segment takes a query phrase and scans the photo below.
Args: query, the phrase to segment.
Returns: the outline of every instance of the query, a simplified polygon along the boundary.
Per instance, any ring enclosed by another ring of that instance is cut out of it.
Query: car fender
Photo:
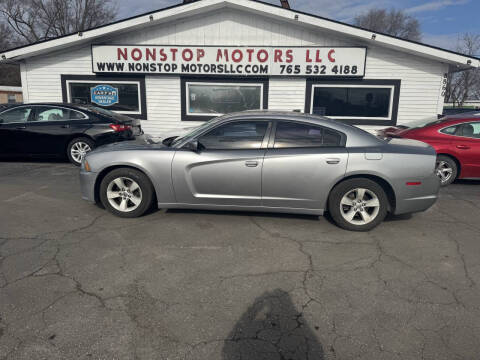
[[[385,176],[385,174],[376,171],[368,170],[359,170],[355,171],[347,171],[344,177],[341,178],[330,188],[329,195],[333,189],[340,183],[346,180],[353,178],[361,178],[361,177],[370,179],[374,181],[379,180],[390,188],[384,189],[388,196],[390,201],[390,205],[393,207],[395,203],[397,196],[392,180]],[[379,184],[383,186],[384,184]],[[327,200],[328,203],[328,197]]]
[[[124,167],[128,167],[136,169],[144,173],[150,180],[154,188],[159,203],[176,203],[171,178],[171,162],[173,158],[174,152],[160,152],[165,155],[163,158],[158,156],[158,152],[150,151],[139,151],[137,156],[132,156],[131,150],[128,154],[124,154],[120,151],[115,154],[114,159],[105,160],[105,156],[111,156],[112,154],[107,152],[93,153],[86,158],[92,168],[97,174],[96,187],[108,171],[115,168]],[[96,164],[109,164],[97,167]],[[128,161],[122,160],[126,158],[131,159]]]

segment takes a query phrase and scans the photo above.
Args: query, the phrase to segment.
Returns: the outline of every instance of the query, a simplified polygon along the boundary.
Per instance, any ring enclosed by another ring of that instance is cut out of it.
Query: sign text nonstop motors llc
[[[128,73],[191,74],[258,76],[313,76],[344,77],[363,77],[365,73],[366,48],[362,47],[218,47],[209,47],[135,46],[106,45],[92,45],[92,59],[93,73]]]

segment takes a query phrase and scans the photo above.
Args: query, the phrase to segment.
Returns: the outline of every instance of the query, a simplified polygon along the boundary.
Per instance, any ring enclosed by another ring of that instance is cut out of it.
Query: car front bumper
[[[95,203],[96,203],[95,194],[95,187],[96,179],[98,174],[93,172],[88,172],[83,169],[80,172],[80,182],[82,198],[83,199],[90,202]]]

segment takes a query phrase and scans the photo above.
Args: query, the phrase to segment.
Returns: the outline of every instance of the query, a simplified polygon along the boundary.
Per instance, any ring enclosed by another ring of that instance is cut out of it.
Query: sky
[[[356,15],[363,13],[372,8],[392,8],[401,9],[420,20],[423,36],[422,41],[439,47],[455,50],[458,38],[460,34],[467,32],[480,34],[480,23],[478,19],[480,12],[480,0],[347,0],[290,0],[290,4],[293,9],[315,14],[344,22],[351,22]],[[180,3],[182,0],[116,0],[119,12],[119,17],[123,18]],[[263,0],[270,3],[279,4],[281,0]]]

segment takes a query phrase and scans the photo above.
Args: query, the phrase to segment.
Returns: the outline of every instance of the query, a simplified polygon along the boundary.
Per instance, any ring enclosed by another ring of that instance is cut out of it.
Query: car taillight
[[[131,129],[131,126],[127,125],[119,124],[111,124],[108,126],[116,132],[119,132],[126,131]]]

